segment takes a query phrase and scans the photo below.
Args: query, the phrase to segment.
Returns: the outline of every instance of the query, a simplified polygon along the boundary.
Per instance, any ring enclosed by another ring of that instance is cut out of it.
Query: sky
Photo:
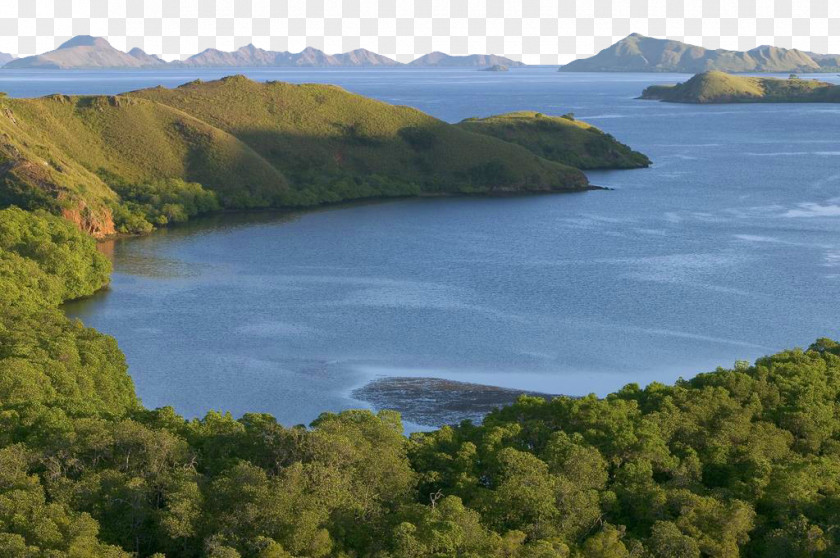
[[[209,47],[230,51],[250,43],[265,49],[299,51],[310,45],[332,54],[363,47],[406,63],[435,49],[452,54],[487,53],[504,55],[531,64],[560,64],[593,54],[632,32],[679,40],[711,48],[743,50],[764,44],[821,52],[840,53],[840,0],[368,0],[0,0],[0,51],[22,57],[51,50],[73,36],[83,34],[105,37],[121,51],[137,47],[168,60],[181,59]]]

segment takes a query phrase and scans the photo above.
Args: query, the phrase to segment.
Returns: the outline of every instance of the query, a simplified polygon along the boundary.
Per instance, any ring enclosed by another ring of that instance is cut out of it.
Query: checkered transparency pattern
[[[0,0],[0,51],[23,56],[49,51],[71,37],[82,34],[106,37],[115,47],[126,51],[136,46],[169,60],[183,58],[209,47],[230,51],[250,43],[265,49],[299,51],[310,45],[332,54],[362,47],[405,62],[435,50],[456,54],[481,53],[501,54],[531,64],[556,64],[591,55],[632,32],[680,40],[709,48],[748,49],[763,43],[818,52],[840,53],[840,0],[27,0]]]

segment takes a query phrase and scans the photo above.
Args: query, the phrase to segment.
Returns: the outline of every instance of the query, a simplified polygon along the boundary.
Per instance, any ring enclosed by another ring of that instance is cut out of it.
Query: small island
[[[793,74],[788,78],[738,76],[718,71],[710,71],[698,74],[685,82],[672,85],[653,85],[646,88],[640,98],[667,102],[708,104],[721,103],[749,103],[840,102],[840,87],[827,82],[811,79],[803,79]]]
[[[500,64],[496,64],[482,69],[479,71],[494,72],[508,72],[510,68],[506,65]]]

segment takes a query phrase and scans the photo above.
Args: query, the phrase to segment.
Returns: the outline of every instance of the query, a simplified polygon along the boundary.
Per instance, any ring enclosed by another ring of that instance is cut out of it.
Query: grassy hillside
[[[0,206],[16,205],[32,209],[45,209],[73,220],[83,229],[96,236],[114,233],[109,202],[116,200],[114,192],[91,171],[67,154],[53,145],[50,138],[44,138],[40,131],[28,125],[26,121],[17,117],[11,100],[0,97]]]
[[[647,167],[652,163],[645,155],[635,151],[592,125],[576,120],[570,115],[558,117],[529,111],[522,111],[484,118],[471,118],[461,122],[457,125],[466,130],[495,137],[524,147],[543,158],[581,169],[623,169]]]
[[[162,204],[173,205],[172,196],[152,196],[156,184],[166,184],[171,195],[173,180],[196,184],[215,195],[222,208],[281,207],[306,206],[370,197],[417,195],[424,193],[478,193],[581,190],[589,186],[580,170],[539,157],[519,146],[453,126],[414,109],[378,102],[332,86],[259,83],[238,76],[207,83],[195,82],[173,89],[155,88],[114,96],[52,96],[36,99],[0,98],[0,204],[45,209],[68,216],[97,237],[119,230],[144,230],[145,225],[131,226],[123,206],[130,200],[122,192],[143,193],[144,216],[161,221],[164,213],[175,215],[189,211],[163,209]],[[197,186],[176,186],[175,191],[196,191]]]
[[[71,97],[55,95],[39,99],[7,100],[6,104],[16,117],[18,129],[100,176],[115,176],[130,182],[177,177],[201,183],[215,191],[230,205],[269,205],[277,193],[288,186],[286,179],[245,144],[229,134],[170,107],[126,96]]]
[[[174,107],[235,136],[251,147],[288,177],[299,194],[293,201],[302,205],[377,195],[397,195],[424,192],[469,192],[559,190],[585,187],[586,179],[578,171],[537,158],[523,149],[489,138],[473,135],[412,108],[387,104],[350,93],[338,87],[313,84],[297,85],[279,82],[257,83],[239,75],[210,83],[195,82],[175,89],[156,88],[135,92],[130,95]]]
[[[643,92],[641,98],[686,103],[792,102],[840,102],[840,87],[822,81],[792,77],[788,79],[737,76],[717,71],[712,71],[696,75],[684,83],[673,85],[656,85],[646,88]]]

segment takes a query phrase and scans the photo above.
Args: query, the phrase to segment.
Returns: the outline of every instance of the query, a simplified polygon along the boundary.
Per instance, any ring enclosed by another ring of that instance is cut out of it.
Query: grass
[[[655,99],[671,102],[694,103],[783,102],[840,102],[840,88],[829,83],[810,79],[803,79],[793,76],[788,79],[768,77],[759,77],[737,76],[717,71],[710,71],[696,75],[684,83],[673,85],[657,85],[646,88],[641,97],[645,99]]]
[[[251,146],[264,158],[289,176],[299,189],[311,181],[331,177],[364,183],[369,175],[394,182],[409,190],[436,191],[545,190],[581,187],[584,179],[577,171],[536,158],[526,151],[491,139],[473,135],[412,108],[391,105],[350,93],[338,87],[312,84],[297,85],[279,82],[257,83],[239,75],[210,83],[192,83],[172,90],[159,88],[137,92],[133,95],[177,108],[232,134]],[[483,171],[487,165],[499,165],[505,170],[494,177]],[[224,112],[217,109],[221,102],[225,107]]]
[[[478,119],[473,118],[462,121],[457,125],[466,130],[495,137],[513,143],[521,145],[542,158],[582,169],[624,169],[648,167],[651,163],[647,156],[633,150],[610,135],[589,124],[574,119],[574,115],[551,116],[531,111],[521,111]]]
[[[113,96],[51,96],[35,99],[0,98],[0,204],[49,209],[73,219],[89,232],[100,236],[114,232],[112,213],[116,204],[127,203],[116,191],[130,186],[148,192],[150,185],[173,179],[198,184],[217,195],[222,208],[297,207],[375,197],[403,196],[427,193],[485,193],[581,190],[589,185],[580,168],[644,166],[647,159],[586,124],[553,117],[525,118],[526,113],[498,117],[514,126],[516,133],[496,133],[496,120],[474,121],[451,125],[412,108],[386,104],[327,85],[254,82],[240,75],[211,82],[194,82],[172,89],[159,87]]]

